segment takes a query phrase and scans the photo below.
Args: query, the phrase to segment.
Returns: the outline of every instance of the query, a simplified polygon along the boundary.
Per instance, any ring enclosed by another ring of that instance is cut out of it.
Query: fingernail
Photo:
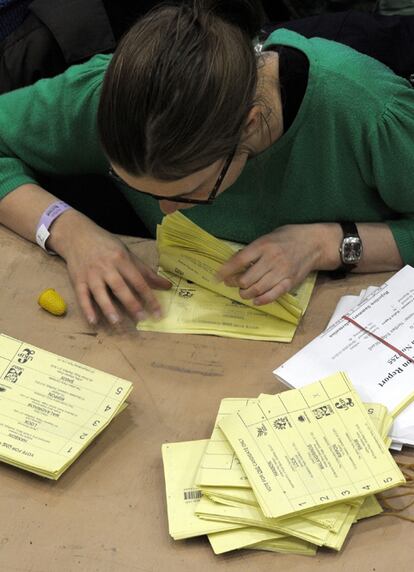
[[[153,311],[153,317],[157,319],[161,319],[162,318],[162,314],[161,310],[158,309]]]
[[[144,311],[138,311],[136,314],[136,318],[138,321],[142,321],[146,319],[147,317],[147,313]]]
[[[87,320],[89,324],[89,325],[94,326],[95,326],[97,322],[96,318],[92,316],[88,316],[87,319]]]
[[[108,317],[109,322],[113,325],[117,324],[119,322],[119,318],[118,315],[114,314],[110,314]]]

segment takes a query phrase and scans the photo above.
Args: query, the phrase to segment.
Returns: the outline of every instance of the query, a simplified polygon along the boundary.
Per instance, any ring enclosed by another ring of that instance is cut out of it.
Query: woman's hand
[[[115,324],[121,319],[117,305],[123,306],[134,320],[143,320],[148,313],[158,317],[161,313],[161,309],[152,288],[168,289],[172,285],[137,259],[118,238],[100,227],[87,217],[74,209],[70,209],[57,218],[51,228],[47,246],[66,260],[70,277],[81,307],[88,321],[92,324],[97,322],[97,307],[101,310],[110,323]],[[44,210],[58,199],[36,184],[29,183],[20,186],[0,201],[0,222],[23,237],[34,242],[37,224]]]
[[[263,305],[271,302],[301,283],[312,270],[327,270],[336,268],[340,263],[338,246],[340,245],[342,234],[339,224],[320,224],[294,225],[287,225],[259,238],[238,252],[227,262],[223,265],[219,272],[218,278],[229,286],[234,286],[240,288],[240,296],[245,299],[253,299],[254,305]]]
[[[117,237],[106,231],[77,211],[67,211],[54,224],[48,245],[66,260],[70,277],[81,307],[89,323],[93,324],[97,322],[96,305],[112,325],[120,322],[119,304],[124,307],[134,320],[141,320],[150,314],[156,317],[161,317],[161,308],[152,288],[167,289],[172,285],[165,279],[158,276],[155,272],[140,261]]]

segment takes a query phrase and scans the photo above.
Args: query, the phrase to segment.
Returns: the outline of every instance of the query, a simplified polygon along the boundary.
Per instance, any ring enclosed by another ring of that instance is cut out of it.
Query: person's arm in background
[[[98,56],[85,64],[71,68],[63,74],[0,97],[0,223],[33,242],[41,213],[57,199],[37,184],[35,171],[52,176],[93,173],[105,174],[108,166],[98,140],[96,126],[96,112],[102,79],[107,63],[107,57]],[[111,323],[116,323],[120,318],[111,294],[124,306],[134,319],[142,319],[144,310],[157,315],[161,309],[151,287],[167,288],[169,284],[136,259],[118,238],[102,229],[78,211],[70,210],[60,216],[53,224],[48,246],[64,258],[82,310],[91,324],[98,320],[93,300]]]

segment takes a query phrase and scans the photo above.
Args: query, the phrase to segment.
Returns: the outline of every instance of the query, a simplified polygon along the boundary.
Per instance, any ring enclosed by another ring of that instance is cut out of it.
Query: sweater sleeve
[[[50,79],[41,80],[32,85],[0,96],[0,199],[21,185],[36,182],[35,172],[51,175],[86,174],[102,174],[106,172],[107,163],[99,142],[96,123],[96,117],[102,81],[110,56],[98,55],[83,64],[69,68],[65,73]]]
[[[373,173],[373,182],[385,203],[395,212],[395,217],[391,220],[386,221],[389,225],[404,262],[414,266],[414,90],[404,83],[385,108],[381,120],[370,133],[370,140],[371,158]]]

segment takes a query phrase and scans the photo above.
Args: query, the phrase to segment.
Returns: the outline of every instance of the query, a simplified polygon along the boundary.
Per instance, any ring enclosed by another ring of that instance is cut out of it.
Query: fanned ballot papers
[[[346,374],[338,373],[299,390],[291,390],[275,395],[262,395],[255,399],[224,399],[221,403],[211,440],[164,444],[162,448],[165,476],[169,530],[172,538],[181,539],[207,534],[215,554],[242,548],[308,555],[315,555],[318,546],[340,551],[353,524],[359,520],[380,514],[382,509],[374,494],[405,483],[405,478],[388,450],[388,432],[393,421],[383,405],[362,403]]]
[[[7,463],[50,479],[58,479],[91,442],[126,405],[125,401],[132,388],[132,383],[46,351],[0,333],[0,460]]]
[[[216,276],[219,269],[240,247],[218,239],[203,230],[178,211],[170,215],[166,216],[157,230],[157,246],[159,254],[160,274],[169,279],[173,285],[170,290],[157,292],[164,310],[165,318],[155,321],[151,319],[138,323],[137,328],[141,330],[199,334],[211,334],[229,337],[288,342],[292,340],[298,324],[308,305],[317,275],[312,273],[299,287],[270,304],[255,307],[251,300],[245,300],[240,297],[238,288],[230,287],[217,281]]]

